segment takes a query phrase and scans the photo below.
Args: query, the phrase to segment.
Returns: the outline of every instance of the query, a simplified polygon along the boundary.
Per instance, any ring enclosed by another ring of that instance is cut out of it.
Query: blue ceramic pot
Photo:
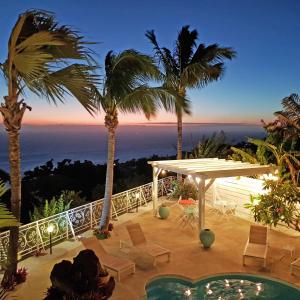
[[[215,234],[209,229],[204,229],[200,231],[199,237],[201,242],[204,248],[210,248],[213,243],[214,243],[215,239]]]
[[[160,206],[159,209],[159,215],[161,219],[167,219],[170,213],[170,211],[169,207],[164,206]]]

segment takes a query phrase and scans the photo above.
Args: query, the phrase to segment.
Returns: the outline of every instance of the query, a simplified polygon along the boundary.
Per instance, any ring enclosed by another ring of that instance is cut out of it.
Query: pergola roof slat
[[[175,160],[157,161],[153,161],[147,162],[154,167],[178,173],[185,175],[196,175],[201,177],[212,178],[228,177],[241,176],[250,176],[258,174],[273,173],[277,170],[277,167],[272,165],[267,165],[251,164],[246,162],[236,161],[214,158],[206,158],[202,159],[195,159]]]

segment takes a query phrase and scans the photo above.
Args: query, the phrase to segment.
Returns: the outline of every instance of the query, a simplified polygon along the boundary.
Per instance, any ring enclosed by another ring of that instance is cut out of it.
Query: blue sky
[[[108,50],[120,51],[131,47],[150,54],[153,50],[144,35],[146,30],[154,29],[161,45],[172,47],[178,31],[184,25],[188,24],[199,31],[199,41],[207,44],[216,42],[223,46],[232,46],[237,52],[237,58],[227,64],[226,72],[223,79],[201,90],[188,91],[192,104],[193,116],[185,117],[185,121],[196,122],[258,122],[262,118],[271,121],[273,112],[280,109],[280,102],[282,98],[294,92],[299,93],[300,79],[300,1],[258,0],[219,0],[175,1],[93,1],[89,0],[63,1],[54,0],[50,1],[8,1],[0,0],[1,7],[0,16],[0,60],[2,61],[6,55],[7,40],[18,14],[31,7],[54,11],[60,23],[71,25],[80,30],[88,40],[100,42],[95,48],[100,64]],[[93,119],[72,99],[68,99],[67,104],[54,107],[28,93],[26,101],[34,107],[32,113],[27,113],[25,121],[29,123],[102,123],[103,115]],[[175,116],[161,112],[153,122],[175,121]],[[140,116],[134,118],[130,115],[121,117],[122,122],[144,122],[144,118]],[[0,96],[5,94],[4,82],[0,81]]]

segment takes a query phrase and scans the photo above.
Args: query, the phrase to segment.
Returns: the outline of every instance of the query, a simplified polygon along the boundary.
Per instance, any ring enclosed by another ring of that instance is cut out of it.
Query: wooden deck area
[[[241,272],[254,273],[281,279],[300,286],[300,277],[290,275],[290,264],[291,260],[290,251],[284,250],[285,246],[290,245],[295,247],[294,258],[300,257],[300,238],[290,236],[274,230],[269,230],[269,249],[267,263],[267,269],[262,269],[255,261],[244,267],[242,263],[242,255],[249,233],[249,222],[237,217],[221,218],[207,209],[206,220],[206,227],[215,231],[216,239],[212,249],[204,250],[200,245],[198,233],[190,228],[180,228],[176,222],[180,210],[174,205],[171,209],[170,217],[166,220],[162,220],[155,218],[150,210],[137,214],[126,214],[115,228],[112,238],[103,241],[103,245],[108,253],[133,260],[136,264],[136,273],[123,278],[121,282],[117,282],[112,300],[122,300],[126,299],[137,300],[145,295],[144,287],[148,280],[155,276],[162,274],[176,274],[195,279],[214,274],[232,272]],[[54,256],[32,257],[25,260],[19,264],[28,268],[29,274],[27,281],[17,287],[16,291],[10,294],[22,300],[42,299],[50,282],[49,276],[53,265],[63,259],[71,260],[83,248],[78,241],[67,241],[54,247]],[[151,266],[151,258],[141,254],[128,246],[119,249],[119,240],[129,240],[128,234],[125,228],[126,222],[139,222],[148,240],[153,241],[172,251],[171,263],[159,262],[156,267]],[[92,233],[87,231],[86,236]]]

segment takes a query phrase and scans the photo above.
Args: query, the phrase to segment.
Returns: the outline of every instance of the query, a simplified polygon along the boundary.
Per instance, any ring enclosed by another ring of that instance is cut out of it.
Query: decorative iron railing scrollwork
[[[64,241],[65,239],[72,238],[76,235],[97,226],[101,213],[103,205],[103,198],[55,215],[24,225],[20,226],[19,237],[19,259],[35,254],[37,251],[49,247],[49,234],[47,230],[50,224],[53,226],[52,239],[53,243],[58,243]],[[113,195],[113,217],[117,218],[120,215],[126,213],[131,210],[144,203],[152,201],[152,182],[144,185]],[[9,240],[9,231],[0,233],[0,262],[2,263],[6,260],[6,256]],[[166,195],[167,191],[171,187],[171,183],[175,178],[171,176],[158,180],[158,190],[159,196]]]

